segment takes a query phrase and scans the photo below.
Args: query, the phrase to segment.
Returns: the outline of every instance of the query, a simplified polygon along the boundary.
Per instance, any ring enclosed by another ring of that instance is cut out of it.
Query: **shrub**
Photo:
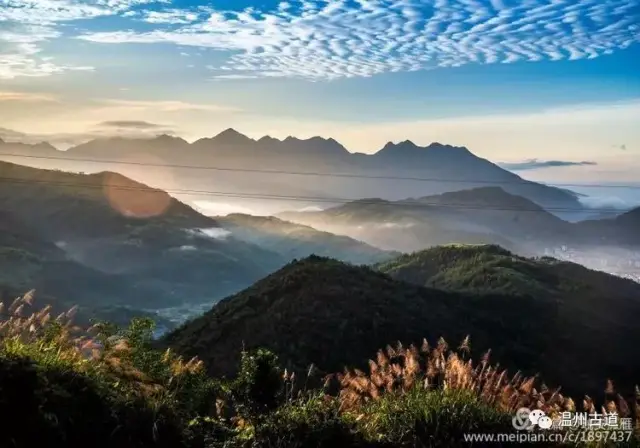
[[[402,394],[387,394],[379,400],[374,401],[363,407],[357,419],[358,429],[368,440],[387,443],[395,447],[417,447],[466,446],[463,436],[466,433],[492,433],[513,431],[510,415],[491,406],[470,391],[458,390],[429,390],[415,386]]]
[[[367,443],[361,435],[357,433],[354,422],[344,418],[340,412],[338,400],[320,393],[316,393],[311,396],[297,399],[284,405],[271,414],[253,430],[253,447],[303,448],[310,447],[324,448],[349,447],[364,447],[373,446],[373,444]]]
[[[250,417],[256,417],[277,407],[281,403],[284,396],[284,386],[283,375],[278,364],[277,356],[267,350],[259,349],[249,352],[243,350],[240,365],[240,369],[237,377],[231,386],[231,392],[242,413]]]

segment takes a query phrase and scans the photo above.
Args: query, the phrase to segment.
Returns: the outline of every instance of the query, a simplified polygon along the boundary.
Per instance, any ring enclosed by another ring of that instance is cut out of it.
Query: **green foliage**
[[[121,329],[109,324],[96,324],[98,353],[91,340],[77,339],[71,334],[72,327],[60,320],[48,320],[43,313],[27,319],[13,317],[3,323],[4,333],[0,340],[0,413],[6,426],[0,437],[1,447],[63,446],[72,448],[89,446],[106,447],[197,447],[202,434],[189,429],[188,422],[198,413],[207,414],[220,390],[218,383],[204,374],[200,364],[193,361],[185,363],[170,352],[163,353],[151,348],[152,322],[144,319],[134,320],[128,328]]]
[[[71,448],[86,446],[89,440],[92,447],[134,447],[138,446],[161,447],[181,446],[184,438],[179,420],[169,408],[162,406],[152,406],[151,402],[122,392],[117,382],[99,366],[77,360],[67,360],[55,345],[46,344],[37,346],[5,347],[0,356],[0,408],[5,428],[0,435],[0,446],[27,448],[38,446],[63,446]]]
[[[467,291],[477,293],[505,293],[517,295],[548,295],[557,288],[558,278],[553,274],[551,265],[543,265],[533,260],[518,256],[498,246],[492,245],[446,245],[402,256],[377,266],[379,270],[399,279],[431,287]]]
[[[511,416],[496,409],[482,402],[477,395],[467,391],[458,390],[450,391],[438,390],[432,391],[417,386],[402,394],[389,394],[363,408],[363,417],[357,421],[358,430],[364,434],[368,440],[387,443],[395,447],[416,447],[465,446],[463,435],[467,433],[492,433],[512,431]]]
[[[248,416],[256,416],[274,409],[280,404],[283,396],[283,384],[282,373],[278,364],[277,356],[268,350],[260,349],[251,352],[243,351],[240,363],[240,367],[237,377],[231,385],[231,390],[234,397]]]
[[[321,393],[316,393],[311,396],[299,399],[284,405],[271,414],[255,428],[252,446],[256,448],[278,447],[285,448],[303,448],[310,447],[325,448],[348,447],[362,447],[373,446],[373,444],[367,443],[362,435],[357,432],[352,418],[345,418],[340,413],[338,400],[328,397]]]

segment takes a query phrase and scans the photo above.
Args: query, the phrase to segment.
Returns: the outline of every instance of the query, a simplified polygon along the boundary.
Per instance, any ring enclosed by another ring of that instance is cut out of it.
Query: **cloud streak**
[[[524,1],[506,0],[395,0],[354,0],[312,1],[283,2],[273,10],[218,11],[210,8],[167,12],[160,15],[162,24],[151,31],[117,30],[82,34],[78,37],[86,41],[115,44],[130,43],[169,43],[184,46],[204,47],[231,52],[226,62],[213,67],[212,77],[222,79],[238,79],[242,77],[294,77],[315,80],[371,76],[383,73],[412,71],[477,64],[510,63],[521,61],[575,60],[596,57],[629,47],[640,40],[639,7],[638,0],[528,0]]]
[[[165,128],[165,126],[159,124],[143,121],[129,120],[131,121],[121,120],[117,120],[115,121],[106,121],[98,124],[98,127],[107,128],[121,128],[136,129],[145,130],[152,129],[152,130]]]
[[[97,102],[105,104],[109,107],[125,109],[129,111],[133,111],[152,110],[158,112],[171,112],[194,111],[219,112],[240,112],[241,110],[237,108],[224,106],[225,105],[191,103],[177,100],[131,100],[109,99],[98,99]]]
[[[57,102],[58,100],[55,95],[48,94],[42,93],[26,92],[10,91],[0,91],[0,102]]]
[[[598,163],[591,161],[570,161],[552,160],[544,161],[536,159],[531,159],[521,162],[504,163],[498,164],[503,168],[513,171],[520,171],[540,169],[559,167],[584,166],[594,166]]]

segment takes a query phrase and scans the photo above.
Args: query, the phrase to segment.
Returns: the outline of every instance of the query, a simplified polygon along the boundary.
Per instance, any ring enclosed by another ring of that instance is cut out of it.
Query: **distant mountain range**
[[[574,224],[577,231],[586,238],[590,237],[594,238],[594,243],[605,245],[630,246],[640,246],[640,206],[634,209],[610,219],[592,220],[584,221]]]
[[[423,337],[434,340],[441,336],[453,343],[471,334],[471,346],[476,356],[491,347],[494,360],[509,368],[519,366],[529,373],[540,372],[550,385],[562,383],[578,390],[601,391],[609,372],[626,372],[617,385],[629,389],[640,372],[640,364],[624,356],[640,335],[635,319],[640,311],[640,285],[632,281],[589,270],[581,266],[549,259],[536,260],[521,258],[495,246],[462,246],[436,249],[391,260],[377,267],[389,275],[364,267],[357,267],[315,256],[292,263],[245,290],[220,302],[204,315],[185,324],[167,336],[164,342],[188,356],[198,355],[214,374],[233,374],[241,348],[265,347],[275,351],[290,369],[305,372],[312,361],[322,371],[339,371],[346,365],[365,365],[374,347],[396,340],[419,343]],[[588,355],[599,343],[606,347],[595,366]],[[439,288],[423,287],[435,283]]]
[[[568,190],[525,180],[487,160],[476,156],[466,148],[434,143],[422,148],[409,140],[398,143],[387,143],[383,148],[371,155],[350,152],[335,140],[316,137],[304,140],[292,137],[281,140],[266,136],[255,141],[231,128],[214,137],[201,139],[191,143],[179,138],[165,135],[149,139],[113,138],[97,139],[71,148],[63,153],[46,143],[31,145],[7,142],[0,144],[0,152],[37,157],[63,157],[77,160],[77,166],[92,168],[92,160],[106,162],[99,165],[93,163],[93,169],[109,169],[128,175],[135,170],[135,178],[152,185],[158,185],[158,171],[168,171],[182,189],[199,190],[188,195],[188,200],[215,200],[204,191],[241,195],[235,201],[289,204],[286,208],[326,202],[374,197],[392,200],[431,195],[483,186],[500,186],[507,192],[524,197],[543,207],[554,208],[581,208],[578,195]],[[108,164],[107,161],[197,166],[201,169],[149,167],[149,173],[145,174],[137,167],[126,164]],[[59,161],[60,167],[71,163]],[[12,160],[20,163],[37,162],[29,161]],[[205,169],[216,166],[222,170]]]
[[[623,247],[632,247],[640,245],[638,227],[638,208],[612,219],[588,221],[573,223],[565,221],[528,199],[508,193],[502,187],[482,187],[473,189],[446,193],[439,195],[396,201],[389,201],[381,199],[362,199],[320,211],[284,212],[277,215],[282,218],[334,233],[347,235],[384,249],[410,252],[417,249],[451,243],[479,243],[498,244],[520,253],[533,254],[542,254],[546,246],[584,246],[607,245]]]
[[[283,218],[325,230],[358,238],[376,246],[392,250],[409,251],[447,243],[496,243],[522,253],[544,242],[558,244],[566,243],[571,237],[571,224],[562,220],[528,199],[508,193],[500,187],[481,187],[474,189],[446,193],[439,195],[396,201],[388,201],[381,199],[364,199],[321,211],[297,212],[288,212],[278,215]]]

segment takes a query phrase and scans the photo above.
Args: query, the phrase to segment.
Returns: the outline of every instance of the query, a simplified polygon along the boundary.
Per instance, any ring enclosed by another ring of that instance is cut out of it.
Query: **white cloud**
[[[40,52],[35,47],[27,48],[24,46],[16,46],[5,51],[0,50],[0,79],[13,79],[19,77],[41,77],[71,71],[93,71],[95,67],[89,66],[67,65],[56,64],[36,55]]]
[[[154,24],[189,24],[195,22],[199,19],[199,13],[176,9],[170,9],[172,10],[158,11],[145,11],[143,14],[143,21]]]
[[[600,195],[581,197],[579,199],[582,204],[587,207],[597,209],[612,209],[625,210],[633,207],[637,205],[639,201],[629,201],[614,195],[604,196]]]
[[[71,71],[91,71],[94,67],[55,63],[50,57],[43,56],[41,45],[46,42],[62,36],[61,25],[74,21],[93,19],[98,17],[125,14],[132,6],[154,3],[166,3],[170,0],[0,0],[0,79],[11,79],[19,77],[39,77]]]
[[[221,228],[211,227],[213,228],[188,229],[187,232],[194,236],[220,240],[226,240],[232,233],[228,230]]]
[[[169,43],[231,51],[235,53],[219,69],[254,73],[258,76],[283,76],[313,79],[370,76],[380,73],[460,66],[471,63],[485,63],[592,58],[625,48],[640,40],[640,31],[637,26],[637,0],[524,1],[436,0],[428,2],[413,0],[336,0],[329,2],[316,0],[281,3],[274,11],[211,11],[206,20],[173,29],[160,28],[147,32],[123,31],[88,33],[79,37],[84,40],[106,43]]]
[[[295,211],[302,212],[320,212],[324,210],[322,207],[316,206],[306,206]]]
[[[59,37],[60,33],[48,25],[28,23],[23,24],[10,22],[4,15],[0,7],[0,23],[3,27],[0,31],[0,79],[10,79],[22,76],[45,76],[70,70],[90,70],[90,67],[82,66],[70,66],[54,64],[51,59],[41,55],[40,43]]]

